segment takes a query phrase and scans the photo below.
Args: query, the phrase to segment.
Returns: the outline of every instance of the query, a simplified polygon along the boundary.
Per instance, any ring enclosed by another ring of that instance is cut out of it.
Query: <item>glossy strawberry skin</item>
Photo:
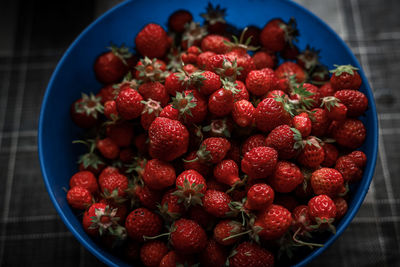
[[[204,121],[205,118],[207,114],[207,102],[205,98],[196,90],[187,90],[183,92],[183,96],[193,95],[193,97],[191,101],[190,102],[195,104],[194,108],[190,108],[190,111],[191,115],[189,114],[184,114],[183,116],[183,120],[186,125],[197,124],[199,124]]]
[[[210,95],[208,102],[209,112],[217,116],[222,117],[230,114],[233,108],[233,96],[232,92],[223,88],[221,88]]]
[[[201,76],[200,81],[194,84],[202,95],[209,95],[221,88],[221,84],[220,77],[219,75],[211,71],[205,71],[198,75]]]
[[[130,88],[128,88],[123,90],[117,95],[116,101],[118,112],[124,119],[129,120],[134,119],[140,116],[142,112],[144,105],[140,102],[143,101],[143,97],[135,90]]]
[[[232,113],[232,117],[236,123],[237,124],[241,127],[246,127],[252,125],[254,120],[254,115],[255,109],[252,103],[246,100],[241,100],[234,103]]]
[[[189,134],[185,126],[178,121],[169,119],[167,118],[157,117],[150,126],[148,131],[149,135],[150,143],[149,152],[152,157],[155,158],[166,161],[171,161],[186,153],[188,146],[189,138]]]
[[[120,151],[119,148],[115,142],[110,138],[105,138],[97,141],[96,144],[97,149],[99,150],[102,156],[108,159],[114,159],[118,157]]]
[[[266,137],[264,135],[260,134],[256,134],[247,138],[242,144],[241,151],[242,155],[244,155],[251,150],[256,147],[262,146],[266,146],[265,141]]]
[[[97,80],[104,84],[110,84],[119,82],[124,76],[128,70],[128,66],[124,64],[124,62],[116,55],[112,51],[101,54],[97,59],[94,64],[94,70]]]
[[[157,206],[157,205],[161,200],[161,196],[160,191],[153,190],[148,187],[147,185],[141,186],[136,185],[134,189],[134,194],[135,198],[139,200],[140,204],[144,207],[151,210],[155,210]]]
[[[247,192],[247,199],[244,206],[248,209],[253,210],[261,210],[266,208],[272,204],[274,200],[275,195],[274,191],[271,186],[268,185],[264,183],[259,183],[252,185]]]
[[[280,19],[274,19],[270,21],[269,21],[262,30],[260,34],[260,40],[263,46],[269,50],[274,51],[274,52],[281,51],[285,48],[286,42],[285,35],[285,31],[283,27],[286,24]]]
[[[163,28],[159,25],[150,23],[145,26],[136,36],[135,41],[136,47],[139,53],[150,58],[163,58],[169,46],[168,38],[167,34]]]
[[[201,46],[202,51],[209,51],[213,52],[217,54],[223,54],[229,51],[230,50],[229,46],[224,43],[224,41],[229,43],[229,39],[220,35],[212,34],[211,34],[202,39]]]
[[[347,213],[348,207],[347,201],[343,198],[341,197],[340,197],[333,199],[333,200],[336,207],[336,215],[335,219],[338,220],[340,219]]]
[[[308,204],[310,216],[314,221],[318,218],[321,220],[328,220],[336,217],[336,207],[333,201],[329,196],[325,195],[318,195],[309,200]]]
[[[276,168],[273,174],[269,179],[269,183],[276,192],[285,193],[292,192],[298,185],[302,183],[304,178],[302,173],[298,167],[298,166],[293,163],[285,161],[279,161],[276,166]]]
[[[158,267],[163,257],[167,254],[168,250],[168,249],[167,245],[163,242],[158,240],[151,240],[145,243],[144,243],[140,250],[140,258],[143,264],[150,267],[152,266],[156,266]]]
[[[105,168],[99,176],[99,180],[98,180],[100,187],[102,193],[107,194],[112,194],[114,190],[117,190],[118,196],[119,197],[125,197],[126,195],[126,191],[128,187],[128,180],[126,176],[122,174],[117,170],[113,170],[109,171],[110,167],[106,168],[106,170]]]
[[[201,69],[206,69],[206,65],[208,64],[209,57],[210,58],[214,56],[218,54],[215,53],[210,51],[207,51],[200,53],[197,58],[197,66]]]
[[[276,150],[272,148],[268,147],[256,147],[251,150],[245,154],[242,160],[241,165],[242,171],[247,174],[252,178],[258,179],[265,178],[271,174],[272,174],[275,169],[277,162],[278,158],[278,154]]]
[[[93,173],[89,171],[80,171],[76,173],[70,178],[69,184],[71,188],[75,186],[79,186],[88,189],[89,192],[93,194],[93,193],[97,192],[98,189],[98,185],[97,180]]]
[[[273,129],[268,135],[265,141],[265,145],[272,148],[276,149],[279,155],[279,158],[284,159],[290,159],[296,157],[297,151],[295,148],[295,142],[296,142],[293,130],[287,125],[280,125]]]
[[[271,240],[278,239],[286,233],[290,227],[292,223],[292,217],[290,211],[283,207],[279,205],[272,204],[267,208],[265,210],[261,211],[256,220],[254,226],[261,226],[263,229],[259,233],[260,238],[267,240]]]
[[[303,112],[293,117],[293,127],[297,129],[301,134],[303,138],[304,138],[308,137],[311,133],[312,127],[312,122],[307,113]]]
[[[310,118],[312,123],[312,127],[311,134],[315,136],[324,136],[326,133],[330,124],[330,121],[328,117],[327,113],[324,109],[318,108],[316,108],[311,110],[312,114],[311,113]]]
[[[362,169],[360,169],[351,157],[347,156],[342,156],[337,159],[335,166],[335,169],[339,171],[342,175],[344,180],[350,182],[354,182],[358,181],[362,179],[362,173],[363,175]]]
[[[349,73],[345,72],[344,72],[338,76],[335,74],[332,75],[330,81],[332,88],[337,91],[338,90],[346,89],[357,90],[359,89],[362,83],[361,77],[360,76],[357,71],[354,71],[353,75]]]
[[[351,149],[355,149],[359,147],[364,143],[366,136],[366,129],[364,125],[360,120],[354,119],[349,118],[339,125],[333,129],[332,133],[333,137],[340,146]]]
[[[163,84],[159,82],[146,82],[148,83],[143,83],[138,89],[138,91],[142,96],[145,100],[151,99],[160,102],[162,107],[166,106],[168,104],[169,100],[169,96]]]
[[[344,185],[344,180],[342,174],[338,171],[332,168],[322,168],[313,172],[311,178],[311,185],[315,194],[319,195],[323,194],[331,197],[335,197],[340,191]]]
[[[265,69],[257,70],[253,70],[247,75],[246,82],[246,88],[254,95],[259,96],[264,95],[275,88],[277,81],[277,79],[273,70],[268,68],[263,68]]]
[[[221,218],[226,217],[228,212],[231,210],[228,204],[232,201],[231,197],[227,194],[223,192],[214,190],[207,190],[202,200],[203,202],[203,207],[205,211],[216,217]]]
[[[310,144],[306,143],[304,147],[301,151],[299,155],[297,156],[297,160],[301,165],[305,167],[314,169],[318,167],[324,160],[325,156],[325,154],[324,150],[319,143],[315,138],[310,136],[307,140]]]
[[[185,171],[184,171],[177,177],[176,182],[176,186],[177,188],[179,186],[184,187],[184,181],[187,180],[191,186],[193,184],[198,185],[203,185],[203,186],[199,192],[203,194],[205,193],[207,189],[206,182],[204,178],[201,174],[194,170],[187,170]]]
[[[212,238],[207,241],[207,245],[203,251],[200,255],[200,261],[202,265],[202,266],[217,267],[224,266],[225,263],[228,255],[227,250],[221,245],[219,244]]]
[[[236,221],[232,220],[221,220],[215,227],[213,231],[213,239],[218,243],[224,246],[229,246],[234,244],[239,240],[239,236],[238,238],[233,238],[225,240],[224,239],[244,231],[244,228],[242,224]]]
[[[170,236],[170,240],[173,247],[179,252],[183,254],[193,254],[201,252],[205,248],[207,244],[207,236],[203,228],[199,224],[192,220],[184,219],[179,220],[175,221],[172,227],[172,231]]]
[[[271,69],[275,67],[275,60],[273,56],[272,57],[269,53],[262,51],[258,51],[260,52],[256,52],[253,56],[253,61],[257,69],[270,68],[272,68]]]
[[[154,190],[162,190],[166,188],[175,184],[176,176],[174,167],[170,164],[157,159],[153,159],[148,161],[145,167],[143,175],[143,180],[147,186]]]
[[[136,241],[143,241],[143,236],[155,236],[161,232],[162,228],[162,221],[160,217],[156,214],[152,212],[145,208],[137,208],[130,213],[127,217],[125,222],[125,226],[129,237]]]
[[[290,116],[284,109],[281,103],[277,102],[274,98],[264,98],[258,105],[255,111],[254,115],[256,127],[260,130],[267,133],[276,127],[283,124],[288,124],[290,121]]]
[[[213,170],[213,173],[216,180],[221,183],[226,184],[229,186],[233,186],[236,183],[240,181],[239,174],[239,168],[235,161],[226,159],[228,160],[223,160],[216,165],[215,166]]]
[[[305,82],[306,78],[306,72],[297,64],[293,62],[287,61],[278,66],[278,67],[275,71],[275,75],[276,75],[278,79],[283,79],[287,82],[289,82],[289,77],[295,75],[297,83],[301,83]]]
[[[363,115],[366,110],[368,106],[368,100],[366,96],[362,92],[354,90],[339,90],[333,95],[343,104],[347,107],[347,115],[350,117],[357,117]]]
[[[175,96],[176,94],[176,92],[182,92],[188,88],[188,76],[182,77],[181,73],[177,72],[169,74],[167,77],[166,77],[164,85],[166,90],[169,95]]]
[[[111,101],[106,101],[104,104],[104,114],[108,119],[112,120],[114,118],[112,117],[117,118],[119,114],[118,113],[116,102],[113,100],[109,100]]]
[[[97,227],[94,228],[92,225],[93,223],[93,218],[91,218],[96,216],[95,212],[98,210],[102,212],[106,209],[107,205],[103,203],[93,203],[88,210],[86,210],[82,218],[82,224],[85,231],[86,232],[90,235],[93,236],[99,236],[99,228]]]
[[[321,164],[321,166],[327,167],[331,167],[334,166],[338,157],[339,153],[338,149],[332,144],[326,143],[323,145],[324,153],[325,151],[325,156],[324,160]]]
[[[326,83],[322,85],[319,89],[320,92],[322,97],[333,96],[335,94],[336,90],[332,88],[331,84],[330,82],[326,82]]]
[[[239,244],[235,250],[237,253],[229,259],[229,266],[236,267],[246,267],[250,266],[259,267],[270,267],[274,266],[274,257],[272,253],[258,245],[254,243],[246,242],[242,242],[244,243]]]
[[[219,162],[223,160],[225,157],[231,146],[229,141],[227,139],[218,137],[211,137],[206,139],[202,142],[201,147],[205,147],[206,151],[210,151],[210,157],[209,162],[214,164]]]
[[[367,158],[364,152],[360,151],[354,151],[347,155],[347,156],[351,158],[358,167],[362,169],[363,168],[364,168],[367,162]]]
[[[88,189],[80,186],[73,186],[67,193],[67,201],[70,206],[76,209],[84,210],[89,207],[92,203],[92,199],[93,197],[91,193],[90,193]]]

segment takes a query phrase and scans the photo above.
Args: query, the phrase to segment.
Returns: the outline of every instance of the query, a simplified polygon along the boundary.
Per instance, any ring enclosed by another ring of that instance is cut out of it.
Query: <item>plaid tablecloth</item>
[[[75,1],[9,1],[1,1],[0,16],[0,205],[0,266],[102,266],[101,262],[84,249],[66,228],[56,212],[46,192],[39,167],[37,148],[37,125],[41,101],[49,78],[62,54],[78,34],[99,15],[120,1],[95,0]],[[375,176],[368,194],[356,217],[346,231],[323,255],[313,262],[310,266],[400,266],[400,181],[398,177],[400,170],[400,74],[400,21],[399,16],[400,0],[332,0],[328,1],[310,0],[295,0],[311,10],[333,27],[350,46],[362,64],[372,86],[377,101],[380,123],[379,155]]]

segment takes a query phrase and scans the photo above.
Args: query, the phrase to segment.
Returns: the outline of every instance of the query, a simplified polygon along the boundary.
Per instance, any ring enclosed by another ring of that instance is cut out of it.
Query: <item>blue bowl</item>
[[[109,266],[129,266],[125,262],[106,251],[93,241],[84,231],[79,220],[66,201],[66,193],[62,188],[68,188],[69,178],[77,170],[76,159],[81,152],[77,146],[72,146],[71,142],[79,137],[82,131],[72,123],[69,113],[70,104],[80,97],[80,93],[99,90],[101,86],[96,80],[92,68],[95,59],[111,41],[117,44],[124,43],[132,47],[135,36],[146,23],[154,22],[165,26],[169,15],[177,9],[186,9],[191,11],[195,21],[203,22],[199,15],[205,8],[205,3],[193,0],[180,1],[176,0],[164,1],[158,0],[149,2],[145,1],[127,1],[111,9],[85,29],[68,49],[58,64],[50,80],[43,101],[40,115],[38,140],[39,148],[39,154],[43,176],[48,192],[60,216],[68,228],[83,245],[98,258]],[[352,197],[349,202],[348,212],[337,226],[337,233],[324,239],[325,246],[297,259],[295,266],[305,266],[329,247],[348,226],[358,210],[369,188],[374,172],[377,154],[378,138],[378,127],[376,110],[372,92],[360,65],[349,48],[331,28],[321,20],[303,7],[290,1],[274,0],[263,1],[259,0],[254,0],[245,5],[240,1],[212,1],[227,8],[227,21],[240,28],[249,25],[264,26],[266,22],[272,18],[280,17],[287,21],[291,16],[297,20],[300,36],[298,45],[302,50],[308,44],[321,50],[321,61],[332,69],[334,64],[351,64],[359,68],[363,83],[361,90],[367,97],[369,101],[369,108],[362,119],[367,129],[367,138],[362,150],[366,153],[368,160],[363,179],[354,187]]]

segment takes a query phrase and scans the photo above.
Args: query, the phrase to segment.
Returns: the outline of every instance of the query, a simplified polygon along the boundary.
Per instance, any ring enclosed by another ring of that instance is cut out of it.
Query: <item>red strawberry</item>
[[[272,148],[268,147],[256,147],[251,150],[245,154],[241,162],[241,167],[243,172],[247,174],[252,178],[258,179],[265,178],[271,174],[272,174],[275,169],[277,162],[278,158],[278,154],[276,150]]]
[[[89,128],[94,126],[98,121],[100,114],[103,113],[103,107],[100,101],[102,97],[97,97],[92,94],[88,95],[82,93],[82,97],[76,101],[72,104],[70,110],[70,114],[72,119],[75,124],[82,128]]]
[[[244,155],[255,147],[266,146],[265,141],[265,136],[261,134],[256,134],[249,137],[242,143],[241,154]]]
[[[309,200],[308,204],[310,217],[313,221],[317,222],[319,228],[328,226],[331,231],[336,232],[332,224],[335,219],[337,211],[335,204],[329,196],[325,195],[318,195]]]
[[[226,13],[226,8],[220,8],[219,4],[214,7],[211,3],[210,3],[209,2],[206,9],[206,13],[199,14],[204,18],[205,22],[205,25],[207,25],[207,30],[212,33],[218,33],[220,34],[224,32],[227,26],[225,19]]]
[[[275,67],[275,57],[268,53],[263,51],[259,51],[254,54],[252,58],[255,65],[258,70],[266,68],[270,68],[271,69]]]
[[[231,113],[231,112],[233,108],[234,98],[234,94],[238,93],[238,89],[236,88],[236,84],[233,83],[226,80],[222,80],[223,86],[222,88],[218,90],[211,94],[209,98],[208,103],[209,112],[219,117],[225,116]]]
[[[293,40],[297,37],[298,33],[296,26],[296,22],[293,18],[287,24],[280,19],[271,19],[262,30],[260,36],[260,40],[263,46],[267,49],[275,52],[282,51],[285,47],[287,43],[291,44]]]
[[[265,97],[266,98],[271,98],[280,97],[285,98],[289,96],[283,91],[281,90],[271,90],[273,91],[269,91]]]
[[[118,225],[119,218],[116,217],[116,209],[110,209],[110,207],[103,203],[93,203],[90,207],[84,214],[82,220],[82,224],[85,231],[90,235],[96,237],[100,235],[104,235],[106,233],[111,234],[116,236],[119,232],[121,238],[123,238],[125,234],[123,228]]]
[[[287,159],[294,158],[296,155],[298,150],[301,146],[302,136],[298,130],[287,125],[280,125],[273,129],[268,135],[265,141],[265,145],[272,148],[276,149],[279,155],[279,158],[283,159]]]
[[[239,177],[239,169],[237,164],[232,160],[224,160],[215,165],[213,172],[215,179],[219,182],[230,186],[234,186],[236,184],[241,181]]]
[[[76,173],[70,178],[69,184],[71,188],[77,186],[78,186],[86,188],[92,194],[98,191],[98,185],[97,180],[93,173],[89,171],[80,171]]]
[[[163,108],[159,115],[159,117],[170,118],[168,119],[175,120],[179,120],[179,112],[178,110],[174,108],[172,104],[170,104]]]
[[[227,258],[227,252],[224,247],[219,244],[213,239],[209,239],[205,248],[201,254],[200,255],[200,261],[202,265],[202,266],[217,267],[224,266],[225,263]]]
[[[273,70],[268,68],[263,68],[265,69],[257,70],[253,70],[248,73],[246,80],[246,88],[253,94],[257,96],[265,95],[267,92],[276,89],[277,79]]]
[[[115,98],[118,92],[119,88],[118,89],[114,88],[114,85],[110,84],[101,88],[101,89],[96,96],[99,97],[101,97],[101,102],[103,105],[108,101],[115,100]]]
[[[202,201],[201,199],[204,195],[207,189],[206,182],[204,178],[201,174],[194,170],[186,170],[179,175],[176,180],[176,186],[177,190],[173,194],[177,196],[184,201],[184,204],[187,209],[190,206],[201,205]]]
[[[180,118],[183,118],[183,120],[187,125],[201,123],[205,118],[207,114],[207,103],[205,99],[198,91],[194,90],[188,90],[181,93],[177,92],[175,97],[173,98],[172,107],[178,110]]]
[[[297,129],[300,133],[303,138],[304,138],[308,137],[311,133],[312,127],[312,122],[307,113],[303,112],[293,117],[293,127]]]
[[[188,88],[189,78],[184,72],[175,72],[168,75],[165,80],[165,88],[169,95],[175,96],[177,91],[178,92],[182,92]]]
[[[185,254],[193,254],[201,252],[205,248],[207,244],[207,236],[205,232],[201,226],[193,220],[184,219],[180,219],[175,221],[171,228],[170,241],[175,250],[180,253]]]
[[[185,209],[184,205],[180,202],[180,198],[178,196],[174,195],[175,189],[169,189],[163,196],[161,201],[161,205],[159,205],[160,214],[165,218],[168,219],[176,220],[177,219],[184,214],[185,210]]]
[[[243,224],[233,220],[222,220],[218,222],[213,231],[213,239],[218,243],[224,246],[229,246],[234,244],[238,241],[240,237],[229,238],[229,237],[242,233],[244,230]]]
[[[239,90],[238,91],[235,95],[234,93],[234,102],[236,102],[242,100],[249,100],[250,96],[248,91],[245,85],[242,81],[238,80],[236,80],[236,84],[235,88]]]
[[[146,56],[138,62],[135,67],[135,70],[131,70],[137,80],[143,83],[152,82],[163,82],[169,74],[166,70],[166,63],[158,58],[151,59]],[[138,85],[132,86],[132,82],[128,83],[129,87],[134,88],[132,89],[137,89]],[[121,90],[125,87],[121,86]]]
[[[161,26],[156,24],[150,23],[145,26],[137,35],[135,39],[136,48],[139,52],[141,54],[150,58],[163,58],[163,57],[167,51],[169,44],[167,33],[165,31]]]
[[[126,191],[128,188],[128,180],[126,176],[120,173],[119,173],[118,169],[111,167],[106,167],[99,176],[99,183],[101,191],[105,196],[107,198],[112,198],[118,202],[119,201],[126,196]]]
[[[321,86],[319,90],[322,97],[333,96],[336,91],[336,90],[333,89],[330,82],[327,82],[325,83]]]
[[[224,138],[216,137],[211,137],[206,139],[202,142],[202,143],[199,150],[198,149],[197,154],[198,160],[199,160],[203,162],[207,162],[215,164],[223,160],[225,157],[231,146],[228,140]]]
[[[168,253],[168,249],[167,245],[163,242],[158,240],[152,240],[143,244],[143,245],[140,250],[140,258],[142,262],[145,266],[152,267],[158,267],[163,257]]]
[[[109,101],[106,101],[104,104],[104,115],[110,120],[115,120],[117,119],[119,114],[118,113],[116,102],[113,100]]]
[[[246,267],[250,266],[255,267],[270,267],[274,266],[274,257],[272,253],[257,244],[246,241],[238,245],[234,251],[237,252],[233,256],[229,258],[229,266],[234,267]]]
[[[190,23],[193,19],[192,15],[189,11],[180,9],[171,14],[168,20],[168,24],[170,29],[175,32],[179,33],[183,33],[185,29],[184,27],[186,23]]]
[[[320,195],[322,194],[334,197],[338,194],[344,185],[343,177],[340,172],[334,169],[330,168],[322,168],[317,170],[312,173],[311,180],[311,185],[315,194]]]
[[[155,210],[157,207],[157,203],[159,203],[161,199],[161,195],[159,191],[153,190],[152,190],[147,186],[146,185],[142,186],[136,185],[133,189],[133,193],[136,199],[140,201],[138,202],[143,206],[151,210]]]
[[[296,207],[295,207],[293,211],[292,210],[293,223],[293,227],[295,231],[299,229],[300,228],[298,235],[305,235],[305,233],[310,232],[314,229],[310,227],[312,223],[309,212],[309,209],[307,205],[300,205]]]
[[[338,98],[330,96],[322,98],[322,104],[327,114],[327,117],[331,120],[341,121],[345,120],[347,116],[348,110],[347,106],[340,102],[342,101],[338,99]]]
[[[286,82],[286,86],[289,86],[290,82],[290,77],[295,77],[295,81],[300,84],[306,81],[307,75],[305,71],[297,64],[293,62],[288,61],[280,64],[276,70],[275,68],[275,74],[278,79],[282,79]]]
[[[304,96],[299,95],[299,99],[304,103],[307,108],[315,108],[320,106],[321,104],[321,95],[319,91],[318,87],[309,83],[302,83],[304,84],[298,86],[298,88],[301,87],[305,91],[306,95]],[[296,88],[293,92],[296,94],[298,89]]]
[[[128,214],[128,208],[126,204],[124,203],[117,203],[111,199],[100,199],[99,203],[103,203],[107,205],[108,205],[111,210],[116,210],[115,217],[119,219],[117,224],[124,225],[126,217]]]
[[[130,88],[127,88],[121,91],[120,91],[116,99],[117,108],[119,113],[124,119],[129,120],[139,117],[141,114],[144,106],[141,101],[143,101],[143,97],[135,90]]]
[[[337,159],[339,153],[338,149],[332,144],[326,143],[322,145],[325,153],[325,157],[323,163],[322,161],[321,166],[328,167],[332,167],[335,163]]]
[[[211,94],[221,88],[221,85],[220,76],[215,73],[211,71],[201,71],[193,73],[190,77],[190,84],[196,87],[201,94],[206,96]]]
[[[206,67],[208,61],[211,57],[216,55],[216,53],[210,51],[207,51],[200,53],[197,58],[197,65],[199,68],[204,70]]]
[[[354,90],[338,90],[334,95],[339,101],[347,107],[347,115],[350,117],[357,117],[362,115],[367,110],[368,104],[368,100],[366,96],[362,92]]]
[[[138,242],[143,241],[143,236],[156,236],[161,232],[162,228],[162,219],[156,214],[152,212],[145,208],[137,208],[130,213],[127,217],[125,222],[125,226],[129,237]]]
[[[259,46],[260,44],[259,36],[261,32],[261,29],[258,27],[253,25],[249,25],[251,26],[248,26],[242,30],[243,34],[243,40],[249,40],[250,38],[250,42],[249,45],[254,46]]]
[[[159,265],[159,267],[176,267],[177,265],[179,266],[180,264],[184,266],[184,264],[188,264],[183,257],[172,250],[173,251],[169,251],[162,259]]]
[[[114,159],[118,157],[120,151],[118,146],[111,138],[107,137],[108,138],[101,139],[96,142],[96,146],[98,150],[99,150],[102,156],[108,159]]]
[[[276,168],[273,174],[268,181],[269,183],[276,192],[285,193],[292,192],[298,185],[303,183],[304,178],[302,173],[298,167],[293,163],[285,161],[279,161],[276,166]]]
[[[347,148],[354,149],[360,147],[364,143],[366,136],[366,130],[364,124],[360,120],[354,119],[346,119],[343,123],[339,124],[336,128],[333,129],[332,133],[333,137],[340,146]]]
[[[252,70],[256,70],[256,67],[252,58],[246,51],[247,50],[241,47],[237,48],[233,47],[231,52],[226,53],[225,55],[230,62],[233,62],[234,66],[236,63],[240,71],[240,73],[237,78],[238,80],[245,81],[247,76]],[[243,44],[239,44],[237,45],[241,45]]]
[[[342,156],[337,159],[335,166],[335,169],[339,171],[342,175],[345,181],[354,182],[361,180],[363,172],[362,171],[353,160],[351,157],[347,156]]]
[[[155,119],[155,118],[159,116],[162,110],[162,108],[160,104],[160,102],[150,99],[147,101],[143,101],[144,107],[140,120],[142,127],[147,131],[151,124]]]
[[[187,152],[189,134],[185,126],[180,123],[179,121],[173,120],[167,118],[157,117],[150,126],[148,131],[149,135],[150,143],[149,152],[152,157],[155,158],[166,161],[171,161],[177,158]]]
[[[325,154],[324,150],[317,139],[313,136],[309,136],[304,142],[304,146],[301,151],[297,158],[297,160],[301,165],[305,167],[314,169],[318,167],[324,160],[325,156]]]
[[[367,158],[364,152],[360,151],[354,151],[347,155],[347,156],[351,158],[358,167],[362,169],[363,168],[364,168],[367,162]]]
[[[258,233],[259,237],[265,240],[272,240],[277,239],[283,236],[289,229],[292,223],[292,217],[290,211],[283,207],[279,205],[272,204],[258,214],[256,221],[255,220],[254,226],[262,227],[262,230]]]
[[[264,98],[258,105],[255,111],[254,115],[256,127],[260,130],[267,133],[276,127],[283,124],[288,124],[290,120],[290,116],[284,109],[282,103],[278,102],[272,98]]]
[[[164,85],[159,82],[146,82],[148,83],[143,83],[138,89],[138,91],[142,96],[145,100],[153,99],[152,100],[160,102],[163,107],[167,105],[169,100],[169,96],[164,86]]]
[[[199,160],[196,160],[197,156],[197,151],[192,151],[185,157],[183,163],[183,167],[185,170],[189,170],[191,169],[196,171],[200,173],[202,176],[207,177],[210,172],[210,167],[206,163]]]
[[[252,103],[246,100],[241,100],[234,103],[232,113],[232,117],[237,124],[241,127],[245,127],[250,126],[253,124],[254,119],[253,115],[255,111],[255,109]]]
[[[280,55],[283,59],[288,60],[296,60],[300,53],[299,49],[296,45],[292,44],[286,44],[284,48],[280,53]]]
[[[96,152],[95,154],[96,145],[96,141],[92,139],[88,139],[87,141],[78,140],[73,143],[81,143],[87,146],[88,148],[88,152],[80,156],[78,161],[79,165],[79,170],[82,171],[89,171],[97,175],[105,168],[105,164],[98,154]]]
[[[133,129],[133,125],[127,122],[122,122],[120,123],[112,124],[108,126],[107,126],[106,130],[107,136],[111,138],[119,147],[126,147],[130,145],[132,141],[134,136]]]
[[[67,201],[70,206],[76,209],[84,210],[92,205],[93,197],[91,193],[87,188],[79,186],[73,186],[67,193]]]
[[[220,35],[219,35],[212,34],[207,36],[203,39],[201,43],[201,47],[202,51],[209,51],[213,52],[217,54],[223,54],[229,51],[230,47],[224,42],[229,42],[229,39]]]
[[[157,159],[153,159],[148,161],[145,167],[143,175],[143,180],[148,187],[154,190],[162,190],[166,188],[175,184],[176,176],[174,167],[170,164]]]
[[[203,200],[202,198],[203,206],[204,210],[214,216],[220,218],[226,217],[228,212],[231,211],[229,204],[231,201],[231,197],[227,194],[223,192],[215,190],[207,190],[204,195]]]
[[[235,161],[238,164],[240,164],[241,159],[241,155],[239,143],[235,141],[234,141],[232,142],[231,143],[231,147],[226,156],[226,159],[230,159]]]
[[[316,108],[311,110],[311,114],[309,115],[312,123],[312,129],[311,134],[317,136],[324,136],[326,133],[330,124],[330,121],[328,117],[327,113],[324,109],[318,108]]]
[[[247,197],[246,201],[244,205],[245,208],[251,210],[262,210],[266,208],[272,204],[274,200],[275,194],[273,189],[268,185],[263,183],[259,183],[251,186],[247,192]]]
[[[112,45],[109,52],[106,52],[98,56],[94,64],[94,70],[97,80],[104,84],[110,84],[119,82],[124,76],[128,70],[128,65],[126,61],[127,58],[131,57],[131,53],[130,53],[128,48],[124,47],[119,48],[113,45]]]
[[[333,73],[331,78],[330,81],[332,87],[335,91],[339,90],[346,89],[358,90],[360,87],[362,83],[362,81],[360,76],[357,71],[359,69],[350,65],[333,65],[337,68],[329,72]]]
[[[335,219],[338,220],[340,219],[347,213],[348,207],[347,201],[343,198],[341,197],[340,197],[333,199],[333,200],[336,207],[336,215]]]

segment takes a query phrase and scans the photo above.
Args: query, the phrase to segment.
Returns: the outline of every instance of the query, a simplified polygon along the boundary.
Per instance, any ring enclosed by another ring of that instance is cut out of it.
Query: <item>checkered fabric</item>
[[[37,149],[37,126],[41,101],[49,78],[62,54],[78,34],[99,15],[120,1],[95,0],[75,1],[9,1],[1,1],[0,18],[0,207],[0,266],[102,266],[101,262],[84,249],[66,228],[56,212],[47,194],[40,172]],[[375,176],[365,201],[351,224],[336,242],[309,266],[400,266],[400,181],[397,176],[400,172],[400,108],[397,104],[400,98],[400,20],[398,16],[400,0],[332,0],[328,1],[312,0],[296,0],[328,23],[350,46],[364,68],[376,96],[380,122],[379,155]]]

